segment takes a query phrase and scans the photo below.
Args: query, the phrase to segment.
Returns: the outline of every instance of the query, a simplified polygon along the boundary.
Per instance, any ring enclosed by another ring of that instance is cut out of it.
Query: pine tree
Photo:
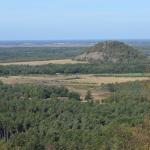
[[[88,101],[92,101],[93,98],[92,97],[91,91],[87,91],[86,95],[85,96],[85,100]]]

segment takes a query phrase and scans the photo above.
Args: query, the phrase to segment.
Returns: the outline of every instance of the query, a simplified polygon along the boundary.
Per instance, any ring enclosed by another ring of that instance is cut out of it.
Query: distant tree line
[[[24,61],[44,60],[57,59],[61,59],[70,58],[75,56],[79,54],[85,48],[81,47],[0,47],[0,62]]]
[[[62,64],[64,65],[56,64],[51,64],[39,66],[18,65],[2,66],[0,66],[0,75],[19,75],[36,74],[54,74],[58,73],[63,74],[91,74],[110,73],[149,73],[150,71],[150,63],[142,63],[118,64],[109,64],[105,63],[107,64]]]

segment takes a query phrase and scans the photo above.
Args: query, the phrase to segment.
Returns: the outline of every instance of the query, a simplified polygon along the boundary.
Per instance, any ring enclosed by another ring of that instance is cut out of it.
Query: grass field
[[[124,73],[122,74],[97,74],[94,76],[99,77],[150,77],[150,73],[125,73],[127,74]]]
[[[21,84],[25,83],[38,84],[54,85],[58,85],[58,86],[62,85],[68,88],[73,91],[79,92],[81,96],[81,98],[84,98],[85,94],[89,89],[92,93],[92,97],[93,96],[95,100],[100,100],[108,96],[110,96],[111,93],[102,90],[101,87],[102,84],[115,83],[121,83],[131,81],[136,81],[136,80],[140,81],[145,80],[149,80],[150,78],[150,77],[111,77],[113,76],[108,77],[104,77],[92,75],[42,75],[43,76],[39,75],[35,76],[18,76],[0,77],[0,79],[1,81],[8,84]]]
[[[38,65],[42,65],[51,64],[49,63],[54,64],[73,64],[82,63],[86,63],[88,62],[78,61],[77,61],[69,59],[63,59],[59,60],[53,60],[39,61],[30,61],[16,62],[2,63],[0,63],[0,65],[6,66],[9,65],[30,65],[34,66]]]

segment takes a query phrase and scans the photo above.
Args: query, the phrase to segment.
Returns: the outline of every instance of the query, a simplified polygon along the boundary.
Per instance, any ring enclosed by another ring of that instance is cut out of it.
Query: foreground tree
[[[93,97],[92,96],[91,91],[87,91],[86,95],[85,96],[85,100],[88,101],[92,101]]]

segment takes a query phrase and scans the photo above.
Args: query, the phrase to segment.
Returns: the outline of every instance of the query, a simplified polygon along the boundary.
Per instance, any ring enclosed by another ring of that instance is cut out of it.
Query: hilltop
[[[127,63],[137,61],[141,61],[146,59],[146,56],[140,52],[136,49],[131,46],[128,45],[122,42],[116,41],[103,41],[105,42],[100,42],[95,45],[91,47],[86,49],[86,51],[85,51],[79,55],[74,58],[76,60],[92,62],[97,62],[106,63],[110,62],[111,63],[122,63],[120,62]]]

